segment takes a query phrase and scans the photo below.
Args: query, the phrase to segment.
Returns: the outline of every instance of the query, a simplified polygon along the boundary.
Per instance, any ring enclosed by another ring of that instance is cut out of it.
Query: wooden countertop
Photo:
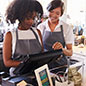
[[[86,54],[86,46],[82,47],[82,48],[78,46],[73,46],[73,52],[81,53]]]

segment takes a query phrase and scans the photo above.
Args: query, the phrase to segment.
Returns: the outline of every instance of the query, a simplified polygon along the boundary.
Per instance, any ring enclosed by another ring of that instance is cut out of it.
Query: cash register
[[[14,69],[14,74],[17,76],[13,77],[7,77],[2,79],[2,86],[17,86],[17,84],[23,80],[27,83],[28,83],[28,86],[32,86],[30,85],[34,86],[38,86],[37,83],[35,75],[34,70],[46,64],[50,64],[49,63],[54,61],[61,55],[63,55],[62,49],[58,50],[56,50],[48,51],[36,54],[30,55],[21,55],[23,58],[23,62],[19,64],[21,65],[17,66],[15,70]]]

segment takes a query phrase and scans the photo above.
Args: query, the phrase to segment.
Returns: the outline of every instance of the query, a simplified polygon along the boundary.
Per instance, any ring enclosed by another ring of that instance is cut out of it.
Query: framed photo
[[[35,73],[38,84],[38,86],[53,86],[53,85],[50,74],[47,63],[46,65],[43,66],[35,70]]]

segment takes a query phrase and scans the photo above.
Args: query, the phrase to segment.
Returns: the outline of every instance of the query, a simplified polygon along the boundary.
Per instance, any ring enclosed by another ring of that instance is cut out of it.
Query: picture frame
[[[34,70],[38,84],[38,86],[53,86],[52,80],[50,74],[48,67],[48,65],[46,64],[42,66],[41,67],[36,69],[37,70]]]

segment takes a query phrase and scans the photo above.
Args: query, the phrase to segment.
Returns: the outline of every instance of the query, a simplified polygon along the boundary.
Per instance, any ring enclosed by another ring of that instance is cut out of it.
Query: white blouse
[[[74,39],[73,29],[67,24],[60,20],[58,25],[55,27],[54,32],[58,32],[61,31],[60,26],[61,25],[63,25],[63,32],[66,45],[67,44],[71,44],[72,43],[73,45]],[[40,24],[39,24],[37,28],[40,30],[42,35],[43,35],[44,31],[46,30],[47,31],[51,31],[48,24],[48,18],[47,20]]]

